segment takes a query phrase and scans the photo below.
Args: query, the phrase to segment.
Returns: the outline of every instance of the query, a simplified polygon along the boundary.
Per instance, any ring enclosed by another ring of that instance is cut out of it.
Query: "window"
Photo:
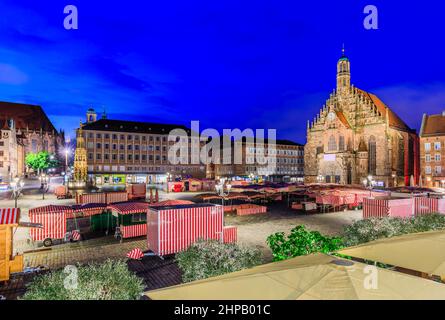
[[[104,146],[106,150],[109,150],[109,144],[105,144]]]
[[[88,159],[91,160],[93,160],[93,153],[89,153],[88,155]]]
[[[3,161],[0,161],[0,168],[3,168]]]
[[[135,156],[135,160],[138,161],[139,160],[139,156],[137,153]]]
[[[105,134],[105,139],[109,139],[110,137],[110,135],[109,134]]]
[[[441,166],[436,166],[435,169],[435,173],[437,174],[441,174]]]
[[[94,148],[94,143],[92,142],[88,142],[87,144],[87,148],[92,149]]]
[[[120,139],[123,140],[125,139],[125,135],[120,135]]]
[[[434,145],[434,149],[437,150],[441,150],[441,142],[435,142]]]
[[[158,135],[156,138],[156,142],[159,142],[160,141],[160,137]]]
[[[431,144],[429,143],[425,143],[425,151],[428,152],[431,150]]]
[[[128,135],[127,138],[128,140],[132,140],[132,135]]]
[[[160,151],[160,146],[155,146],[155,150],[157,151]]]
[[[135,150],[138,151],[139,149],[139,145],[135,145]]]
[[[89,133],[88,136],[88,138],[93,139],[94,136],[93,133]]]
[[[113,150],[117,150],[117,144],[113,144],[112,147]]]
[[[96,158],[97,160],[101,160],[101,154],[96,154]]]
[[[117,160],[117,155],[115,154],[112,155],[112,160]]]
[[[431,162],[431,155],[427,154],[426,156],[425,154],[425,161],[427,162]]]
[[[149,155],[149,160],[152,161],[153,159],[153,155]]]
[[[124,154],[120,154],[120,155],[119,157],[122,162],[124,159]]]
[[[343,136],[340,136],[339,139],[339,151],[344,151],[345,149],[345,140]]]
[[[159,161],[160,160],[160,156],[158,155],[156,155],[156,161]]]
[[[100,139],[101,138],[101,134],[99,132],[97,135],[96,133],[96,138]]]
[[[146,213],[136,213],[131,215],[132,217],[132,222],[146,222]]]
[[[4,155],[4,151],[0,151],[0,156],[3,157]]]
[[[132,156],[130,153],[128,156],[128,160],[131,161],[132,160]]]
[[[115,134],[113,134],[112,137],[113,140],[117,140],[117,135]]]
[[[431,174],[431,167],[429,166],[425,166],[425,173],[427,174]]]
[[[133,148],[133,146],[132,145],[128,145],[127,148],[128,150],[132,150]]]
[[[440,154],[436,154],[435,156],[435,160],[436,162],[440,162],[441,160],[441,155]]]
[[[146,155],[142,155],[142,161],[146,161],[147,157]]]
[[[334,136],[332,134],[329,139],[328,146],[328,151],[336,151],[337,149],[336,140]]]
[[[372,136],[369,138],[368,147],[368,170],[369,174],[374,175],[376,174],[376,140],[374,136]]]
[[[102,146],[101,143],[97,143],[96,146],[97,149],[101,149]]]
[[[104,158],[105,160],[109,160],[109,154],[104,154]]]
[[[122,144],[120,144],[119,148],[120,150],[124,150],[124,145]]]

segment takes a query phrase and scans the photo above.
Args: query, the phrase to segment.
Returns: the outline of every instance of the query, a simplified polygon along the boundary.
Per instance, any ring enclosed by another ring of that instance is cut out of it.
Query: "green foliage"
[[[22,299],[27,300],[134,300],[139,298],[144,288],[142,280],[128,270],[125,260],[108,260],[101,264],[92,264],[77,267],[77,288],[74,289],[66,288],[64,284],[68,277],[73,277],[73,273],[66,273],[62,270],[54,271],[50,273],[38,276],[32,281]]]
[[[209,241],[199,240],[184,251],[176,254],[176,260],[183,274],[182,278],[184,282],[188,282],[196,280],[203,279],[241,270],[255,266],[262,262],[261,252],[257,249],[240,246],[236,244],[224,244],[214,240]]]
[[[318,252],[329,253],[337,250],[341,248],[342,241],[341,238],[335,237],[327,237],[316,231],[308,231],[303,224],[292,229],[290,234],[286,236],[285,232],[281,232],[270,235],[267,239],[267,243],[272,251],[274,261],[278,261]]]
[[[375,218],[360,220],[351,225],[345,227],[343,234],[343,242],[345,246],[352,246],[372,241],[383,238],[387,238],[405,234],[429,231],[443,229],[445,228],[445,216],[438,214],[430,214],[408,218],[403,218],[387,217],[379,219]]]
[[[58,162],[53,155],[52,155],[45,151],[41,151],[43,152],[35,153],[30,153],[26,155],[25,161],[26,165],[36,171],[45,170],[49,168],[53,168],[58,166]]]

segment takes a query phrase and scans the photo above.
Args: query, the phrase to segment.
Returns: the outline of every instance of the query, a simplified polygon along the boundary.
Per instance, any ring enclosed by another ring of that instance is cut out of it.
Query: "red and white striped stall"
[[[84,194],[76,195],[76,204],[99,203],[106,203],[106,194],[104,193],[86,193]]]
[[[0,225],[18,225],[18,224],[20,217],[20,209],[16,208],[0,208]]]
[[[147,215],[147,234],[148,248],[158,255],[162,256],[176,253],[184,250],[199,239],[210,239],[219,240],[223,232],[223,227],[224,211],[223,206],[212,204],[195,204],[193,205],[181,205],[168,207],[150,208]]]
[[[108,209],[112,211],[113,215],[118,218],[119,230],[120,234],[118,235],[124,238],[131,238],[136,237],[143,236],[147,234],[147,223],[137,223],[130,225],[123,225],[119,218],[122,215],[130,215],[135,214],[142,213],[146,215],[148,208],[149,203],[141,202],[121,202],[108,205]]]
[[[396,198],[383,197],[379,198],[364,198],[363,205],[363,219],[372,218],[395,217],[402,217],[407,218],[413,216],[413,207],[414,203],[412,198]]]
[[[414,213],[416,216],[434,213],[438,213],[439,211],[439,199],[435,198],[419,197],[414,197]]]
[[[241,215],[239,216],[246,215],[250,215],[266,213],[267,211],[267,207],[253,204],[245,204],[237,206],[236,211],[237,215]]]
[[[67,218],[74,218],[75,214],[80,214],[85,217],[101,214],[107,209],[107,205],[102,203],[89,203],[87,204],[77,205],[73,205],[72,208],[74,212],[75,213],[72,213],[68,214]]]
[[[51,205],[47,206],[30,209],[28,214],[31,222],[37,224],[41,224],[44,228],[30,228],[30,235],[33,241],[43,241],[46,239],[56,240],[64,239],[66,235],[67,231],[66,224],[67,216],[74,213],[74,211],[71,207],[67,206],[62,206]]]
[[[110,193],[106,193],[106,203],[108,204],[121,202],[125,202],[129,200],[128,197],[128,193],[126,192],[108,192]]]
[[[224,226],[223,229],[223,242],[226,243],[236,243],[237,241],[237,227],[235,226]]]

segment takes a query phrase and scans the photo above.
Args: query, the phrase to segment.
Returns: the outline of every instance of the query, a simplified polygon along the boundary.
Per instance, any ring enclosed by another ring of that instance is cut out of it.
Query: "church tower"
[[[337,92],[341,92],[348,89],[351,85],[350,63],[350,62],[346,55],[345,54],[345,50],[343,46],[342,52],[342,56],[339,60],[337,64]]]
[[[77,182],[86,182],[87,178],[87,154],[84,137],[83,136],[82,123],[80,123],[80,127],[77,131],[76,143],[76,147],[74,161],[74,180]]]
[[[91,123],[97,121],[97,114],[93,108],[89,108],[87,111],[87,115],[86,113],[87,119],[87,123]]]

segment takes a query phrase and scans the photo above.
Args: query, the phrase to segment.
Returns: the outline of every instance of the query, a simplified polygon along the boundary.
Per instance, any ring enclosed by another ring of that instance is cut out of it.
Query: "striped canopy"
[[[89,204],[73,205],[72,208],[76,213],[93,214],[99,214],[103,212],[107,207],[107,205],[102,203],[87,203]]]
[[[168,206],[182,205],[189,204],[195,204],[194,202],[186,200],[167,200],[159,202],[150,204],[149,206],[151,207]]]
[[[149,205],[148,203],[144,202],[119,202],[121,203],[116,203],[108,205],[108,209],[123,215],[128,214],[147,212]]]
[[[16,208],[0,208],[0,225],[18,224],[20,217],[20,209]]]
[[[75,211],[71,206],[53,205],[46,205],[48,206],[44,206],[30,209],[28,214],[39,214],[43,213],[47,214],[54,213],[74,213]]]

